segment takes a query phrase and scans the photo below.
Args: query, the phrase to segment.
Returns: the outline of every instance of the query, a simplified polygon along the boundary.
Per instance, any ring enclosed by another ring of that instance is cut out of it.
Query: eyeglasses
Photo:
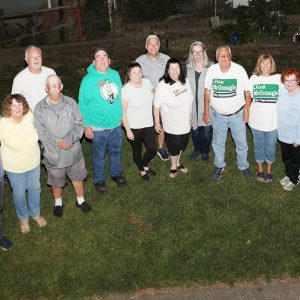
[[[284,79],[284,82],[287,83],[293,83],[297,82],[297,79]]]
[[[192,54],[201,54],[205,51],[193,51]]]

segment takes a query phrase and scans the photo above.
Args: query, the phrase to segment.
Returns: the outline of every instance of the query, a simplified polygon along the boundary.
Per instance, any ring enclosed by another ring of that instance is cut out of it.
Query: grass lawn
[[[90,177],[85,182],[86,198],[93,208],[92,214],[84,215],[75,206],[75,197],[70,183],[65,187],[63,195],[64,206],[64,217],[58,220],[52,216],[53,200],[49,189],[46,185],[46,172],[42,170],[41,212],[47,221],[47,226],[41,230],[33,221],[30,234],[21,234],[12,201],[12,195],[8,182],[5,182],[4,216],[7,236],[14,242],[14,249],[8,252],[0,251],[0,281],[1,299],[36,299],[45,297],[49,299],[76,299],[118,291],[122,292],[149,287],[178,286],[193,284],[212,284],[220,281],[229,283],[260,278],[269,279],[288,275],[295,277],[300,276],[300,257],[299,238],[300,218],[299,187],[290,192],[284,191],[278,181],[284,175],[278,146],[273,183],[265,184],[247,180],[237,169],[235,149],[229,135],[226,152],[226,167],[220,181],[212,182],[210,178],[213,167],[213,154],[208,162],[187,160],[192,149],[191,141],[181,161],[191,170],[188,175],[180,174],[173,180],[168,177],[169,162],[163,162],[156,156],[151,166],[159,174],[149,182],[144,182],[139,178],[137,169],[133,164],[128,142],[124,139],[123,156],[124,174],[128,182],[127,188],[118,188],[112,180],[107,179],[108,195],[103,197],[97,195],[93,186],[91,162],[91,144],[83,139],[82,143]],[[65,82],[65,95],[75,95],[80,79],[74,70],[83,66],[75,65],[71,71],[62,67],[56,72],[66,77],[72,73]],[[252,171],[256,172],[252,149],[252,137],[248,130],[249,150],[249,160]],[[245,64],[254,67],[257,51],[250,57],[245,55]],[[11,81],[6,79],[1,87],[1,94],[10,89]],[[239,62],[243,63],[241,53]],[[288,64],[285,56],[284,66]]]

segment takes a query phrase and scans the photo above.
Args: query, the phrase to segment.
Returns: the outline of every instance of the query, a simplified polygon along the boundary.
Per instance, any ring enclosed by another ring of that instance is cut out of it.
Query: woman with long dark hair
[[[193,97],[190,85],[183,72],[181,63],[178,59],[172,58],[168,60],[163,77],[161,78],[156,90],[154,101],[154,111],[155,129],[158,134],[160,133],[159,113],[161,117],[165,134],[166,143],[170,154],[171,166],[169,174],[170,178],[175,178],[177,174],[177,170],[184,174],[188,173],[188,169],[180,163],[180,159],[182,152],[187,148],[191,126]]]

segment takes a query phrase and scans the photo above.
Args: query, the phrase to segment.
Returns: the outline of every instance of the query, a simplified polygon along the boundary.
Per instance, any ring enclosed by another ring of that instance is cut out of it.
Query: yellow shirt
[[[0,131],[1,153],[3,164],[4,170],[15,173],[21,173],[29,171],[37,167],[40,163],[40,149],[38,143],[38,136],[36,128],[34,126],[34,120],[32,112],[28,112],[23,118],[20,123],[16,123],[10,118],[1,117],[0,122]]]

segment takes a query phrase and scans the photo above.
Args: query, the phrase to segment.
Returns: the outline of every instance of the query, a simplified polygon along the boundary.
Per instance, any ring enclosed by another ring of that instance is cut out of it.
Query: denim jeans
[[[40,181],[40,164],[37,167],[29,171],[21,173],[15,173],[6,171],[6,173],[13,191],[13,200],[17,215],[20,221],[29,219],[29,216],[35,217],[40,215],[40,194],[41,190]],[[28,206],[26,199],[26,190],[28,193]]]
[[[94,131],[94,136],[92,141],[93,151],[93,159],[94,179],[94,183],[105,182],[105,160],[106,152],[110,153],[109,154],[110,160],[110,175],[113,177],[118,175],[122,173],[121,159],[122,143],[122,131],[121,126],[111,129],[106,129],[102,131]]]
[[[248,149],[246,135],[246,126],[243,120],[243,114],[244,110],[242,110],[238,113],[230,116],[223,116],[212,110],[212,116],[213,138],[212,145],[215,157],[214,158],[214,163],[217,168],[223,168],[226,164],[224,159],[225,157],[225,146],[227,138],[228,129],[230,128],[233,139],[235,143],[237,156],[237,163],[239,170],[244,170],[250,167],[247,158]]]
[[[192,129],[191,131],[191,135],[194,147],[194,151],[199,153],[202,154],[208,154],[210,150],[211,147],[212,137],[213,130],[211,125],[207,126],[201,126],[194,130]]]
[[[277,130],[266,132],[258,130],[251,128],[253,137],[254,149],[255,159],[257,163],[262,163],[265,161],[268,163],[272,164],[275,160],[276,148],[277,139],[278,135]]]

